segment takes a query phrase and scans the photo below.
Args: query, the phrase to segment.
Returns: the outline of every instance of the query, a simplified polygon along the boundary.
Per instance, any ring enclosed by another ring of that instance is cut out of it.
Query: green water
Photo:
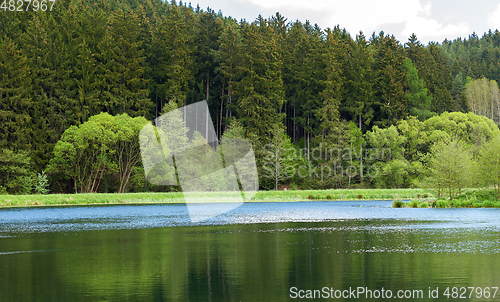
[[[25,220],[26,228],[20,232],[1,224],[0,251],[0,301],[291,301],[294,294],[289,290],[294,286],[298,290],[321,290],[325,287],[335,290],[363,287],[373,290],[390,289],[395,295],[398,290],[421,290],[425,297],[418,299],[365,299],[341,298],[336,301],[446,301],[442,293],[448,287],[500,287],[500,265],[498,261],[500,232],[495,224],[497,212],[488,212],[488,221],[478,221],[476,215],[453,213],[459,221],[449,222],[383,218],[379,219],[337,219],[329,221],[285,222],[164,227],[79,229],[77,225],[86,225],[88,219],[77,222],[59,221],[60,225],[71,224],[55,232],[40,226],[40,221]],[[428,291],[439,287],[439,299],[429,299]],[[476,299],[476,301],[490,301],[491,299]],[[121,223],[126,224],[128,220],[121,218]],[[426,215],[419,210],[417,216]],[[494,300],[500,300],[499,292]],[[108,217],[108,224],[114,217]],[[10,225],[20,222],[13,220]]]

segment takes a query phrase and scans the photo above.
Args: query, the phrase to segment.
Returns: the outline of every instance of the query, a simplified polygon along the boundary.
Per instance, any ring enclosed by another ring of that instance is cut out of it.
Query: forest
[[[489,174],[498,144],[500,116],[500,32],[494,28],[480,37],[474,33],[468,37],[422,44],[414,34],[402,41],[387,33],[349,33],[340,26],[324,29],[308,21],[290,20],[278,13],[268,17],[258,16],[252,21],[238,20],[207,8],[194,7],[182,2],[145,1],[57,0],[51,12],[22,12],[2,10],[0,16],[0,194],[20,194],[39,193],[179,191],[179,186],[157,186],[146,182],[138,148],[138,134],[143,125],[168,111],[203,100],[207,101],[218,138],[241,137],[250,140],[255,151],[261,189],[399,188],[432,186],[453,198],[461,187],[489,184],[500,185],[499,176]],[[470,171],[451,175],[451,170]]]

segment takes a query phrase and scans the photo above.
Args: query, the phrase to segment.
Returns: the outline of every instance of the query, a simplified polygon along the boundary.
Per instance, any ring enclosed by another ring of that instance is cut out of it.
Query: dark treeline
[[[342,123],[353,122],[362,134],[375,127],[386,128],[412,115],[422,121],[446,111],[469,111],[464,95],[466,79],[483,77],[500,80],[500,32],[490,32],[479,38],[475,34],[466,39],[423,45],[414,34],[404,43],[383,32],[369,36],[358,33],[354,38],[341,27],[323,29],[308,22],[290,21],[278,13],[266,19],[260,16],[253,22],[239,21],[208,9],[194,8],[183,3],[155,1],[71,1],[57,0],[52,12],[5,12],[0,18],[0,149],[29,153],[34,171],[44,171],[53,155],[53,148],[67,128],[83,124],[91,117],[103,112],[115,115],[126,113],[132,117],[143,116],[150,120],[160,115],[165,104],[173,100],[179,107],[207,99],[217,133],[220,138],[233,120],[239,121],[249,137],[263,145],[267,143],[275,126],[284,128],[293,145],[309,154],[313,146],[338,134]]]

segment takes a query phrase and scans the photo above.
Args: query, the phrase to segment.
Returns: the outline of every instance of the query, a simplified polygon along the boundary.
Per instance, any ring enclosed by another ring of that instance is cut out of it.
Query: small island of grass
[[[400,200],[395,200],[392,205],[395,208],[467,208],[500,208],[500,200],[497,199],[497,194],[495,190],[485,189],[469,189],[452,199],[448,198],[426,199],[413,199],[408,202],[404,202]]]

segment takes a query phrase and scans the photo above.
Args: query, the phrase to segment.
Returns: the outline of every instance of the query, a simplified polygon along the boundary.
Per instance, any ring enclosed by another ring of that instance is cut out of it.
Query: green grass
[[[58,205],[112,204],[141,203],[181,203],[185,202],[183,193],[120,193],[66,194],[32,195],[0,195],[0,207],[25,206]],[[427,190],[421,189],[340,189],[336,190],[299,190],[277,191],[260,191],[252,198],[251,202],[291,202],[312,200],[396,200],[418,198],[421,196],[433,197]],[[189,193],[201,202],[220,202],[231,201],[231,194],[222,194],[219,192],[205,192],[201,193]]]
[[[435,200],[411,200],[410,202],[402,203],[397,201],[393,202],[393,207],[398,208],[402,207],[425,208],[500,208],[500,200],[497,199],[496,193],[494,190],[486,189],[468,189],[452,200],[444,198],[440,198]]]

